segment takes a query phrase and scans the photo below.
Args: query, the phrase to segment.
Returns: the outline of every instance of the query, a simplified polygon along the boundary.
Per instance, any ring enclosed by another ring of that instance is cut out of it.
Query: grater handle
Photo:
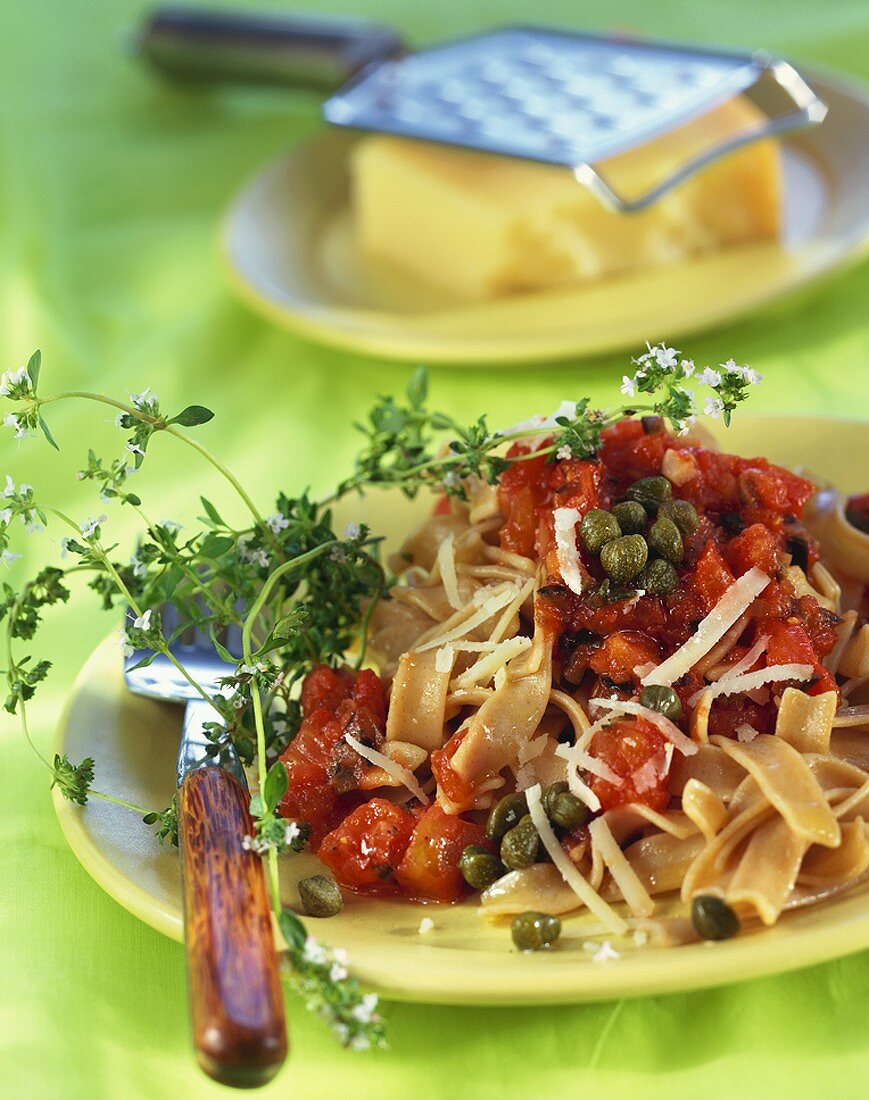
[[[250,14],[191,7],[169,7],[153,10],[134,37],[133,50],[163,74],[196,82],[230,81],[285,86],[303,86],[332,91],[369,65],[403,54],[405,48],[397,32],[387,26],[359,19]]]
[[[760,82],[746,92],[768,112],[765,121],[707,149],[700,155],[684,163],[673,173],[642,194],[629,197],[620,194],[593,164],[581,164],[574,168],[575,178],[592,192],[604,206],[620,213],[634,213],[646,209],[684,181],[717,161],[743,147],[765,138],[777,137],[818,125],[826,117],[827,107],[797,71],[787,62],[758,54],[755,59],[763,68],[767,86],[764,90]],[[787,102],[783,113],[773,114],[769,110],[783,99]]]

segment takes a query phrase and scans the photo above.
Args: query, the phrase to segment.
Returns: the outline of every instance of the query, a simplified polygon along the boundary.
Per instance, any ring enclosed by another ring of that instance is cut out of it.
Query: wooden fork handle
[[[193,1044],[202,1069],[218,1082],[235,1087],[256,1087],[273,1078],[287,1055],[287,1043],[284,1003],[273,936],[266,885],[260,857],[242,847],[242,837],[253,832],[246,792],[238,780],[219,766],[205,766],[191,772],[180,787],[178,801],[188,983]]]

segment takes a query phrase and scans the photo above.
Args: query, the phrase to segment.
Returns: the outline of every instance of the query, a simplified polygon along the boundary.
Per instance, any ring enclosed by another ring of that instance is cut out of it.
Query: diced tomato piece
[[[446,494],[442,494],[439,498],[433,510],[433,515],[447,515],[451,514],[452,508],[451,498]]]
[[[768,527],[760,523],[755,523],[746,528],[727,543],[724,551],[728,563],[736,576],[741,576],[754,566],[769,576],[773,577],[779,572],[779,543]]]
[[[320,708],[326,708],[334,712],[342,701],[350,696],[353,686],[352,674],[346,670],[340,670],[319,664],[305,678],[302,685],[301,702],[303,713],[307,715]]]
[[[505,516],[505,522],[500,531],[501,548],[529,557],[533,555],[537,525],[537,511],[534,495],[531,489],[526,486],[519,486],[508,493],[502,491],[500,495],[502,510]]]
[[[410,896],[441,901],[456,901],[468,890],[467,886],[459,870],[458,863],[463,850],[469,844],[485,844],[485,834],[482,827],[457,816],[448,815],[435,803],[423,813],[418,822],[402,859],[396,870],[396,880]]]
[[[467,729],[461,729],[450,737],[442,749],[433,751],[430,758],[431,771],[436,780],[440,792],[455,806],[463,808],[469,807],[474,802],[474,793],[471,786],[453,770],[450,762],[467,733]]]
[[[369,669],[363,669],[357,673],[352,690],[352,697],[357,706],[367,708],[381,725],[385,724],[387,708],[385,691],[382,682],[375,672]]]
[[[845,514],[849,522],[859,530],[869,534],[869,493],[849,497],[846,503]]]
[[[841,620],[839,616],[833,612],[821,607],[815,597],[810,595],[806,595],[799,598],[796,613],[810,639],[816,655],[821,658],[825,657],[832,650],[838,639],[837,627]]]
[[[694,587],[701,597],[705,608],[704,614],[708,614],[735,579],[716,544],[711,539],[703,549],[697,562],[693,579]]]
[[[319,858],[333,873],[342,886],[361,892],[374,894],[393,893],[398,889],[393,877],[396,867],[400,864],[415,826],[415,817],[386,799],[375,798],[360,806],[345,818],[342,823],[324,838],[317,853]]]
[[[838,686],[834,678],[823,666],[817,658],[810,639],[804,628],[798,622],[786,621],[778,621],[762,627],[762,631],[769,633],[769,642],[767,648],[767,665],[790,664],[810,664],[814,670],[813,680],[806,690],[809,695],[821,694],[827,691],[838,691]]]
[[[592,755],[608,765],[622,781],[619,785],[594,775],[590,775],[590,784],[605,810],[633,802],[639,802],[659,811],[666,808],[670,797],[666,778],[664,774],[666,740],[650,722],[640,719],[617,721],[594,735],[591,748]]]
[[[596,673],[607,676],[618,684],[635,681],[634,668],[651,662],[655,664],[660,663],[661,653],[657,644],[647,635],[638,631],[627,630],[616,632],[608,636],[589,659],[589,667]]]

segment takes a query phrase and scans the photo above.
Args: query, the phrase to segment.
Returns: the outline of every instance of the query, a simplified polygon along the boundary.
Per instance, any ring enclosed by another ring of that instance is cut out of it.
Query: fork
[[[124,674],[127,688],[137,695],[185,705],[177,768],[177,797],[189,1003],[193,1044],[200,1067],[213,1079],[234,1087],[258,1087],[273,1078],[287,1054],[285,1013],[265,878],[260,857],[242,846],[242,837],[253,832],[246,779],[232,743],[225,739],[216,744],[205,735],[204,723],[220,721],[220,715],[183,676],[166,655],[139,650],[126,659]],[[220,657],[204,627],[196,627],[182,633],[170,646],[170,651],[208,696],[219,692],[221,678],[233,674],[235,668]],[[181,623],[179,611],[169,603],[161,611],[162,627],[169,638]],[[231,627],[220,641],[232,654],[240,652],[240,630]],[[152,663],[135,667],[148,656]]]

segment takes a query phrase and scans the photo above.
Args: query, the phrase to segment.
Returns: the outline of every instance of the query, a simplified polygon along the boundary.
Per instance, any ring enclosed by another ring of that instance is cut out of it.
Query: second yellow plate
[[[353,137],[342,131],[325,131],[264,170],[240,194],[226,216],[222,232],[222,251],[231,280],[241,296],[269,319],[321,342],[382,357],[463,365],[481,362],[524,362],[594,354],[641,345],[650,334],[666,332],[669,340],[716,325],[789,293],[863,253],[869,234],[869,201],[864,183],[869,173],[869,95],[856,84],[846,85],[819,73],[806,75],[830,108],[825,122],[816,129],[784,139],[782,146],[785,181],[784,241],[741,247],[579,288],[506,297],[492,302],[465,305],[391,268],[365,263],[353,246],[346,150]]]

